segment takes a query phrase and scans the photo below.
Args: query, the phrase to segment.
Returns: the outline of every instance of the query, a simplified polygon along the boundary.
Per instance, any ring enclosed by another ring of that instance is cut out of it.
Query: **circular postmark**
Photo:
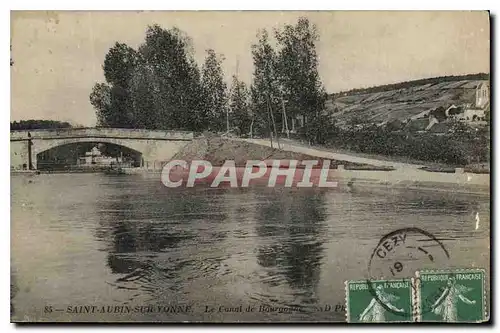
[[[368,266],[368,277],[367,281],[368,289],[376,301],[387,311],[399,316],[408,316],[411,315],[391,305],[390,301],[391,299],[380,284],[371,283],[374,281],[387,280],[399,280],[402,284],[408,283],[416,294],[416,287],[419,282],[419,277],[415,277],[415,272],[424,269],[438,269],[446,266],[445,263],[450,257],[448,252],[440,240],[430,233],[419,228],[412,227],[399,229],[389,233],[383,236],[378,243],[371,254]],[[438,297],[436,300],[432,299],[421,300],[423,305],[421,311],[431,311],[436,304],[443,297]]]

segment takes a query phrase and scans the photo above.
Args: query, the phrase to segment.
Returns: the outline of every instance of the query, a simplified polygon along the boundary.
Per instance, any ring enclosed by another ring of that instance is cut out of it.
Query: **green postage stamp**
[[[368,323],[373,322],[407,322],[412,321],[413,315],[413,307],[412,280],[379,280],[377,281],[348,281],[346,284],[346,296],[347,302],[346,306],[347,316],[347,321],[355,323],[360,322]]]
[[[371,323],[412,322],[482,322],[488,320],[487,310],[485,304],[485,274],[483,269],[453,269],[449,270],[417,271],[414,278],[406,279],[401,279],[346,281],[346,311],[347,321],[351,323]]]
[[[417,321],[432,322],[481,322],[487,320],[487,314],[485,306],[485,274],[483,269],[466,269],[458,270],[440,271],[423,271],[417,272],[418,293],[417,294]]]

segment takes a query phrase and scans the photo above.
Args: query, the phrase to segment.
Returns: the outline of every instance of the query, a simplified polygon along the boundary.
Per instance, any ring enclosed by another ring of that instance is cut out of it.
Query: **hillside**
[[[425,79],[363,89],[358,89],[330,95],[327,104],[327,109],[335,118],[339,125],[355,122],[362,123],[382,124],[395,120],[405,122],[412,118],[417,118],[429,111],[434,110],[440,107],[447,108],[452,105],[461,106],[474,106],[476,99],[476,88],[484,82],[489,87],[489,76],[485,74],[473,74],[475,75],[444,77]]]

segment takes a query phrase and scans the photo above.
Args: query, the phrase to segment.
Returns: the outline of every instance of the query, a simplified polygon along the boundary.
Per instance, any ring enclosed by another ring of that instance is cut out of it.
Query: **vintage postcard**
[[[11,110],[10,139],[11,225],[11,322],[65,322],[348,323],[482,323],[490,321],[490,162],[491,155],[490,14],[486,11],[11,11]]]

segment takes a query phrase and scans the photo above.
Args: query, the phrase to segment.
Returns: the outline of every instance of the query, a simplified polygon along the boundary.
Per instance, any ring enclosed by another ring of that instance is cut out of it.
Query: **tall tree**
[[[287,102],[287,114],[294,117],[300,115],[304,116],[306,120],[319,115],[320,111],[324,109],[327,96],[325,91],[322,85],[318,71],[318,59],[316,49],[316,44],[319,38],[316,26],[310,23],[308,19],[303,17],[298,20],[297,25],[285,25],[282,30],[276,30],[275,33],[279,48],[277,64],[278,76],[283,97]]]
[[[158,129],[162,127],[162,125],[159,120],[158,114],[161,107],[162,99],[160,92],[160,80],[151,66],[144,62],[139,62],[139,63],[133,74],[129,84],[132,102],[133,118],[137,128]]]
[[[251,131],[250,126],[252,121],[252,117],[251,112],[249,108],[249,93],[246,85],[242,80],[241,82],[235,74],[232,78],[232,83],[230,91],[230,100],[229,104],[230,114],[231,126],[234,127],[239,135],[247,134]]]
[[[92,104],[96,110],[98,121],[101,126],[124,127],[136,127],[132,115],[132,102],[129,87],[129,83],[137,63],[138,56],[136,51],[125,44],[117,42],[108,52],[105,57],[103,68],[105,77],[107,84],[97,83],[94,87],[90,97]],[[104,102],[108,103],[105,107],[102,103]]]
[[[106,83],[100,83],[95,85],[90,97],[92,104],[96,110],[99,122],[103,126],[144,128],[165,129],[179,129],[198,130],[204,123],[202,113],[203,97],[198,66],[194,60],[190,38],[177,28],[164,29],[157,25],[147,27],[145,42],[136,51],[124,44],[117,43],[110,49],[105,58],[103,69]]]
[[[118,86],[127,89],[138,60],[138,54],[134,49],[123,43],[116,42],[110,49],[106,55],[104,61],[103,69],[105,78],[108,83],[113,86]]]
[[[165,129],[175,128],[182,129],[195,129],[193,112],[199,109],[199,101],[201,89],[199,79],[199,71],[194,60],[190,39],[178,28],[164,29],[156,24],[147,28],[145,43],[138,49],[142,57],[148,65],[158,82],[157,86],[158,92],[155,111],[159,127]]]
[[[270,44],[268,32],[265,29],[258,32],[258,42],[252,45],[252,52],[254,68],[251,90],[251,97],[252,111],[254,116],[256,132],[265,133],[269,133],[272,124],[269,123],[269,109],[276,115],[280,104],[280,92],[279,83],[277,75],[277,56],[275,51]]]
[[[224,79],[224,74],[222,68],[223,57],[217,55],[213,49],[209,49],[202,68],[202,76],[201,80],[203,90],[205,115],[210,119],[210,129],[216,131],[222,131],[227,130],[228,118],[227,120],[228,105],[227,86]]]
[[[97,122],[98,126],[102,126],[107,127],[113,126],[114,118],[113,112],[111,108],[111,89],[109,85],[105,83],[96,83],[93,87],[92,91],[89,97],[92,105],[95,108],[97,117]]]

